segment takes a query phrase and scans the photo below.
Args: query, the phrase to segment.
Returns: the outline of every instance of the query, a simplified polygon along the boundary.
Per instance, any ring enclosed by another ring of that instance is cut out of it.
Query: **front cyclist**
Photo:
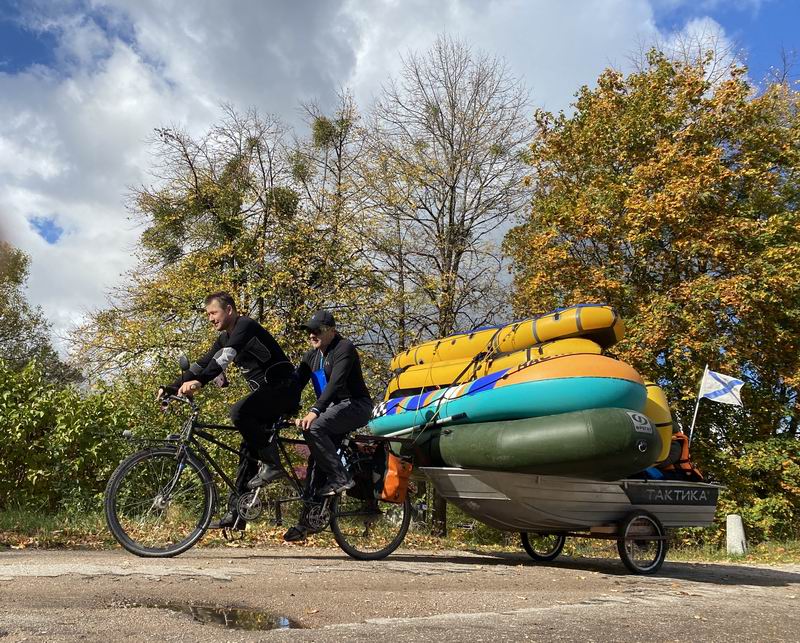
[[[267,483],[285,474],[279,460],[277,444],[270,440],[269,430],[281,415],[294,413],[299,407],[300,393],[294,373],[294,368],[273,336],[256,321],[238,313],[233,298],[229,293],[221,291],[207,295],[204,303],[209,321],[220,333],[216,341],[206,354],[191,365],[189,370],[171,386],[179,395],[192,396],[197,390],[223,373],[230,363],[236,363],[244,376],[252,392],[231,407],[230,418],[243,437],[235,485],[235,492],[230,495],[228,512],[211,528],[227,528],[244,529],[246,522],[237,514],[236,497],[248,490],[247,483],[258,469],[250,454],[265,464],[260,468],[262,482]]]

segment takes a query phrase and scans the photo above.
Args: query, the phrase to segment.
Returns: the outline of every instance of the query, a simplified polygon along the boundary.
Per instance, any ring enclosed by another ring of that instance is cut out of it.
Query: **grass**
[[[770,542],[760,543],[750,547],[746,554],[742,556],[734,556],[728,555],[724,548],[708,546],[695,547],[683,546],[671,548],[668,554],[668,559],[678,561],[689,561],[693,562],[700,561],[769,564],[800,563],[800,541],[788,541],[784,542]]]
[[[61,513],[56,515],[24,509],[8,509],[0,512],[0,547],[9,547],[15,549],[23,549],[28,547],[45,548],[76,548],[99,549],[109,547],[116,542],[108,531],[101,513]]]
[[[52,549],[111,549],[119,547],[108,531],[102,513],[61,513],[54,515],[22,509],[0,511],[0,549],[25,549],[29,548]],[[485,552],[521,552],[518,534],[501,532],[479,524],[456,524],[445,538],[434,537],[424,529],[411,529],[402,547],[420,550],[467,550]],[[800,541],[762,543],[752,546],[744,556],[729,556],[724,549],[711,545],[693,546],[683,543],[670,547],[667,559],[673,561],[771,564],[800,563]],[[235,546],[272,546],[282,543],[282,534],[288,526],[278,527],[257,523],[250,526],[243,540],[228,544],[218,532],[207,532],[201,543],[202,547]],[[614,541],[569,538],[564,549],[564,556],[576,557],[618,558]],[[319,547],[336,547],[330,530],[310,537],[304,545]]]

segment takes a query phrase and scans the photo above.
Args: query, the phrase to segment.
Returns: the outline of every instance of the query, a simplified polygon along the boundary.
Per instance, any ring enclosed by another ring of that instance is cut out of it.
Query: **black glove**
[[[159,394],[159,398],[163,398],[165,396],[173,395],[177,395],[178,391],[178,387],[173,385],[161,385],[158,390]]]

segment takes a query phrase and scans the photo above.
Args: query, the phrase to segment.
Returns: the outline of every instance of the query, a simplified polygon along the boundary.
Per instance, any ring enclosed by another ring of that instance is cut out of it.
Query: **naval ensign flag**
[[[743,406],[741,399],[741,389],[744,383],[742,380],[711,371],[706,368],[700,387],[700,396],[711,400],[717,402],[739,406]]]
[[[691,440],[699,406],[700,399],[705,398],[718,402],[738,406],[743,406],[741,398],[741,389],[744,384],[742,380],[725,375],[709,370],[706,364],[701,382],[694,415],[689,435],[689,442]]]

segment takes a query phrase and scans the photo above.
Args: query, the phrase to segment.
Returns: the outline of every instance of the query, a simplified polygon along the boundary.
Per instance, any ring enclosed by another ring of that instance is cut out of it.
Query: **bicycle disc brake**
[[[258,519],[262,514],[264,509],[262,500],[259,496],[260,489],[256,489],[255,491],[246,493],[239,497],[237,503],[237,508],[239,516],[244,519],[252,521]]]
[[[329,525],[331,514],[328,501],[321,504],[315,504],[309,507],[304,517],[304,521],[308,527],[315,531],[322,531]]]

